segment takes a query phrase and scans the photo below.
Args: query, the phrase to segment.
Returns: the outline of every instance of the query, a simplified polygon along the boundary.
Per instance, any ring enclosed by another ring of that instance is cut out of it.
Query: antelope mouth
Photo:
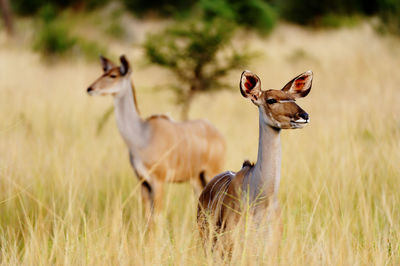
[[[291,121],[290,123],[293,129],[294,128],[301,128],[303,127],[310,122],[310,121],[309,117],[307,120],[302,118],[299,119],[294,121]]]
[[[307,119],[300,118],[300,119],[294,121],[294,123],[305,124],[309,123],[309,119],[305,120]]]

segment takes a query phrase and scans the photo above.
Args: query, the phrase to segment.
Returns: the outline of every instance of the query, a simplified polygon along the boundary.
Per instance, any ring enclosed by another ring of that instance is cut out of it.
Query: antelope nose
[[[90,87],[88,88],[87,89],[87,93],[89,93],[94,90]]]
[[[301,113],[298,115],[305,120],[308,120],[309,119],[309,115],[305,112]]]

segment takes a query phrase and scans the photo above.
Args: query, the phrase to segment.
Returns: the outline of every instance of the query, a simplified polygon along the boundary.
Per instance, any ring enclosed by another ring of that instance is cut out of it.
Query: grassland
[[[143,218],[137,181],[129,165],[127,152],[113,121],[109,121],[100,135],[96,133],[99,118],[112,103],[109,97],[88,97],[84,90],[100,73],[100,65],[83,60],[67,60],[48,66],[26,46],[3,40],[0,45],[0,264],[5,265],[219,265],[220,261],[204,255],[195,223],[196,199],[189,185],[168,185],[164,211],[151,233],[144,235],[145,222]],[[262,265],[267,263],[286,265],[400,265],[400,40],[393,37],[377,35],[368,24],[353,28],[328,31],[314,31],[281,24],[267,40],[241,32],[236,40],[264,53],[248,67],[261,77],[264,89],[282,87],[289,79],[306,70],[313,69],[315,77],[311,94],[298,102],[310,115],[311,125],[301,130],[290,130],[282,133],[283,152],[282,177],[280,192],[284,229],[278,257],[269,256],[268,250],[250,245],[232,261],[232,265]],[[235,90],[199,97],[193,107],[189,117],[209,119],[226,137],[228,145],[226,169],[238,170],[244,159],[256,160],[258,135],[258,113],[254,105],[242,98],[237,87],[240,71],[228,77]],[[151,87],[163,84],[173,77],[154,67],[143,67],[142,51],[129,45],[109,43],[113,54],[126,53],[131,60],[141,114],[164,113],[177,117],[179,113],[168,92],[161,90],[154,91]],[[142,28],[153,28],[147,24]]]

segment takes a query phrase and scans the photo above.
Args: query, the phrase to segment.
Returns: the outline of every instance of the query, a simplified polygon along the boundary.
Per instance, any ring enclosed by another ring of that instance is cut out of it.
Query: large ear
[[[100,54],[100,59],[102,67],[104,71],[105,72],[106,72],[113,68],[114,66],[115,68],[115,64],[110,60],[106,58],[101,55]]]
[[[128,61],[125,56],[126,55],[121,55],[120,58],[121,65],[120,66],[120,73],[122,76],[125,75],[130,72],[130,66]]]
[[[293,96],[297,98],[300,97],[304,97],[308,95],[310,91],[312,86],[313,73],[310,69],[309,71],[303,73],[296,77],[285,85],[282,90],[293,95]]]
[[[262,91],[261,90],[261,82],[259,77],[250,71],[246,70],[242,73],[240,81],[240,91],[243,96],[247,98],[249,98],[254,101],[257,101],[261,95]]]

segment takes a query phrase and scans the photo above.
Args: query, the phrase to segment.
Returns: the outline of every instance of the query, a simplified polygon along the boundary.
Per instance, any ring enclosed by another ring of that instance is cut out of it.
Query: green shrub
[[[301,24],[318,24],[324,16],[346,16],[357,14],[371,15],[377,12],[378,8],[377,0],[368,1],[358,0],[339,0],[335,1],[323,0],[310,0],[306,1],[292,0],[282,0],[277,2],[282,17],[290,21]]]
[[[247,26],[248,27],[252,27],[257,29],[262,32],[270,32],[274,28],[276,21],[276,15],[273,9],[268,3],[261,0],[238,1],[234,1],[230,1],[235,10],[236,16],[236,20],[238,24]]]
[[[77,40],[69,36],[67,28],[62,25],[56,23],[52,23],[43,27],[39,32],[36,40],[34,46],[35,50],[39,51],[44,54],[47,55],[62,54],[72,49]]]
[[[153,1],[145,0],[123,0],[123,2],[128,9],[132,12],[138,15],[143,15],[149,12],[155,12],[161,15],[167,16],[174,15],[180,12],[184,12],[189,10],[193,7],[197,0],[151,0]]]
[[[322,26],[324,27],[333,28],[337,28],[345,26],[350,27],[352,27],[360,23],[360,17],[356,15],[346,15],[346,16],[334,14],[327,14],[325,15],[324,15],[319,19],[317,23]]]
[[[39,11],[39,19],[38,26],[39,30],[37,31],[36,36],[34,43],[34,49],[40,52],[45,55],[50,56],[48,55],[62,54],[72,49],[77,42],[76,38],[71,37],[67,26],[56,19],[57,14],[53,6],[47,5]]]
[[[200,0],[200,6],[207,18],[216,18],[221,17],[226,19],[235,21],[239,25],[257,29],[259,32],[266,33],[270,32],[275,26],[277,17],[275,11],[266,1],[260,0],[239,1],[237,0]]]
[[[201,0],[200,3],[200,8],[204,14],[204,15],[206,19],[221,18],[228,20],[235,21],[237,16],[236,12],[235,11],[227,0]]]
[[[34,50],[38,51],[44,56],[48,58],[56,56],[61,56],[69,53],[71,55],[83,55],[90,59],[97,59],[98,55],[105,53],[105,49],[94,42],[81,37],[71,35],[68,25],[68,22],[60,18],[54,7],[50,5],[47,5],[38,12],[37,30],[34,41]]]
[[[381,19],[382,23],[381,28],[384,31],[400,34],[400,1],[398,0],[378,0],[379,2],[379,15]]]
[[[186,120],[192,100],[198,93],[202,93],[226,89],[232,87],[223,82],[223,78],[233,69],[242,69],[249,57],[244,51],[238,51],[232,46],[231,41],[235,28],[233,24],[221,19],[207,20],[198,19],[198,20],[179,22],[168,28],[164,32],[157,34],[149,35],[144,45],[147,57],[152,62],[171,71],[175,77],[174,81],[169,87],[175,94],[177,103],[182,105],[182,118]]]
[[[261,0],[251,0],[247,1],[231,0],[202,0],[198,1],[194,0],[158,0],[154,1],[136,0],[122,0],[129,10],[136,14],[141,15],[151,12],[155,12],[161,15],[172,16],[170,15],[179,16],[185,15],[188,16],[193,16],[193,10],[196,6],[208,19],[221,18],[233,21],[240,25],[252,28],[255,28],[261,32],[268,32],[272,30],[276,22],[276,11],[269,5],[267,1]]]
[[[378,15],[382,22],[379,29],[382,31],[400,34],[400,0],[373,0],[369,1],[357,0],[339,0],[335,1],[321,0],[281,0],[276,2],[281,16],[286,20],[305,25],[308,24],[319,26],[337,27],[345,25],[346,26],[351,26],[357,23],[360,16]]]

